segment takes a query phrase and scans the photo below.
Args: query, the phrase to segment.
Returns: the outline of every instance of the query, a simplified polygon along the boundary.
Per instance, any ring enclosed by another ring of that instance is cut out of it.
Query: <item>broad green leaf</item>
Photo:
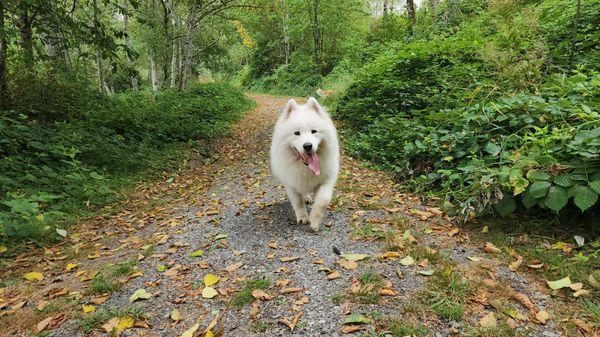
[[[356,314],[352,314],[354,315],[350,315],[345,318],[344,324],[371,324],[372,322],[372,320],[362,315]]]
[[[553,178],[553,182],[557,185],[564,187],[572,187],[574,183],[572,179],[570,174],[562,174]]]
[[[198,257],[203,255],[204,253],[204,251],[202,250],[197,250],[192,252],[188,255],[191,257]]]
[[[164,265],[157,265],[156,268],[156,270],[160,272],[164,272],[166,270],[166,266]]]
[[[524,192],[529,185],[529,181],[526,179],[522,177],[518,177],[513,180],[512,179],[513,193],[514,195],[518,195]]]
[[[559,280],[553,281],[547,281],[548,286],[552,289],[555,290],[556,290],[567,287],[571,285],[571,281],[569,277],[570,276],[568,276],[564,278]]]
[[[152,295],[142,288],[138,289],[130,296],[130,302],[133,302],[140,299],[148,299],[152,297]]]
[[[598,194],[590,188],[586,186],[580,185],[575,188],[574,195],[574,201],[576,205],[580,208],[582,212],[586,210],[595,204],[598,200]]]
[[[530,194],[529,189],[524,193],[523,192],[522,196],[521,200],[523,204],[527,209],[531,208],[536,205],[538,199],[537,199]]]
[[[533,181],[546,181],[550,179],[551,178],[549,174],[545,172],[541,171],[533,170],[531,170],[527,172],[527,178]]]
[[[546,196],[550,187],[551,187],[551,183],[547,181],[536,181],[529,186],[528,190],[527,190],[530,195],[535,198],[538,199],[542,198]]]
[[[563,208],[567,204],[569,196],[567,191],[563,187],[555,186],[551,186],[545,199],[544,200],[544,205],[550,209],[557,212]]]
[[[499,202],[494,205],[495,210],[503,217],[505,217],[513,212],[516,208],[516,203],[512,197],[507,193],[505,193],[503,197]]]
[[[352,254],[341,254],[341,258],[342,257],[347,260],[354,261],[359,261],[364,259],[368,257],[368,255],[366,254],[361,254],[356,253]]]
[[[589,185],[592,190],[598,194],[600,194],[600,180],[597,180],[589,182]]]
[[[501,146],[493,142],[488,142],[485,147],[485,151],[491,155],[493,156],[497,156],[502,150]]]
[[[0,246],[0,253],[3,253],[7,251],[8,250],[7,247],[3,246]]]

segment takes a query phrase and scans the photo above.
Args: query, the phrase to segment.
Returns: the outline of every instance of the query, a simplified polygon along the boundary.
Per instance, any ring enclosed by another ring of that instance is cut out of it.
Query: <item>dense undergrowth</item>
[[[444,19],[422,13],[412,35],[406,32],[399,39],[373,32],[375,49],[366,46],[359,59],[366,63],[334,102],[334,115],[342,124],[346,147],[350,152],[394,173],[411,189],[428,194],[463,219],[493,210],[504,216],[517,210],[558,215],[563,222],[597,223],[600,188],[600,86],[598,41],[600,1],[582,2],[577,33],[573,39],[575,3],[561,0],[539,1],[508,1],[458,1],[461,11]],[[402,27],[402,19],[385,19],[394,21],[391,27]]]
[[[55,228],[61,228],[81,215],[120,197],[120,190],[148,174],[155,174],[181,160],[181,151],[186,145],[206,152],[208,141],[224,133],[251,103],[241,92],[226,84],[192,84],[182,93],[171,91],[158,92],[154,97],[150,92],[125,93],[109,96],[86,90],[64,81],[49,83],[29,80],[15,86],[11,108],[0,115],[0,208],[1,240],[56,238]]]

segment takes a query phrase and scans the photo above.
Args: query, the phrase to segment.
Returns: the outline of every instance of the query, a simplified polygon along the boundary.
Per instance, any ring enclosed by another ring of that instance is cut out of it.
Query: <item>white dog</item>
[[[339,147],[336,130],[328,114],[315,98],[311,97],[305,105],[299,105],[293,99],[288,102],[276,124],[273,136],[270,152],[272,172],[282,183],[286,189],[288,197],[294,209],[297,223],[305,224],[310,222],[310,226],[314,231],[318,231],[326,208],[330,202],[339,170]],[[310,193],[314,193],[314,200],[311,213],[309,217],[303,200],[310,200]]]

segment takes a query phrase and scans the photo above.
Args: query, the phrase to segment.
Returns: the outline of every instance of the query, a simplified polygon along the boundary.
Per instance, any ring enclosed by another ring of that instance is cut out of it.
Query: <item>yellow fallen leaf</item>
[[[200,323],[198,322],[187,330],[181,334],[181,337],[193,337],[195,332],[199,329],[200,325]]]
[[[339,278],[340,276],[339,272],[334,270],[335,271],[333,271],[327,275],[327,277],[329,280],[333,280]]]
[[[3,253],[7,251],[8,250],[7,247],[3,246],[0,246],[0,253]]]
[[[354,261],[359,261],[364,259],[368,257],[368,255],[366,254],[341,254],[341,258],[342,257],[347,260]]]
[[[42,273],[38,272],[28,272],[30,273],[26,273],[24,276],[25,279],[30,281],[33,280],[41,281],[44,279],[44,275]]]
[[[516,272],[521,265],[522,265],[523,261],[523,257],[519,255],[518,257],[517,255],[517,260],[511,263],[510,263],[508,267],[510,271]]]
[[[204,335],[204,337],[213,337],[215,336],[212,332],[211,330],[207,330]]]
[[[170,317],[173,321],[178,322],[182,320],[182,317],[180,311],[177,309],[173,309],[170,315]]]
[[[405,266],[409,266],[414,264],[415,262],[413,258],[409,255],[400,260],[400,264],[404,265]]]
[[[88,259],[95,259],[100,257],[100,253],[99,252],[95,252],[95,253],[87,255]]]
[[[202,297],[204,298],[211,299],[215,297],[218,293],[214,288],[210,287],[205,287],[202,292]]]
[[[489,233],[489,227],[486,225],[482,228],[481,233],[485,233],[483,234]]]
[[[95,311],[95,307],[92,305],[88,305],[84,304],[83,303],[82,308],[83,313],[90,313]]]
[[[553,281],[547,281],[548,286],[552,289],[555,290],[570,286],[571,285],[571,281],[569,277],[570,276],[568,276],[564,278],[559,280]]]
[[[133,317],[129,316],[124,316],[119,318],[119,324],[118,322],[117,329],[118,331],[122,331],[126,329],[131,328],[133,327],[135,322]]]
[[[130,300],[132,302],[133,302],[139,299],[148,299],[153,296],[141,287],[140,289],[138,289],[131,295]]]
[[[550,318],[550,316],[547,311],[543,310],[539,310],[535,316],[536,320],[542,324],[546,324],[546,323]]]
[[[381,258],[384,259],[396,259],[400,257],[400,253],[396,252],[389,251],[381,255]]]
[[[336,262],[339,264],[339,265],[348,270],[356,269],[358,266],[357,262],[351,260],[341,259]]]
[[[204,283],[206,287],[209,287],[215,284],[219,281],[219,277],[216,276],[212,274],[206,274],[204,278]]]
[[[76,268],[77,268],[78,265],[73,263],[69,263],[68,265],[67,263],[66,270],[69,271],[70,271]]]

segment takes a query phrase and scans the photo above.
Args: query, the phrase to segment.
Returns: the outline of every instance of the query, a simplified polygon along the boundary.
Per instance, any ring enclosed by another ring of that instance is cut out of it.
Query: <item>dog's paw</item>
[[[297,216],[297,224],[307,224],[309,223],[309,219],[307,214],[301,216]]]
[[[312,204],[313,203],[313,199],[311,195],[309,194],[308,194],[304,196],[304,202],[308,204]]]
[[[315,232],[318,232],[320,228],[320,224],[319,223],[315,223],[311,222],[310,224],[310,228]]]

